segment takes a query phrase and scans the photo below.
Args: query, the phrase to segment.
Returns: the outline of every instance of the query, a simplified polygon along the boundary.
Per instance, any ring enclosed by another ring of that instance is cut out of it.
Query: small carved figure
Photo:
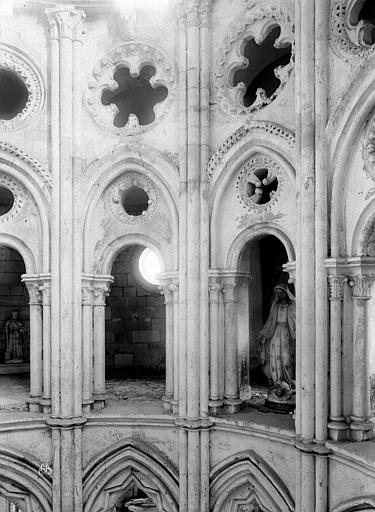
[[[295,367],[294,363],[295,345],[295,320],[296,314],[295,299],[285,283],[280,283],[274,289],[274,298],[268,318],[258,337],[260,344],[261,362],[262,360],[263,370],[276,396],[281,399],[285,396],[290,396],[290,391],[295,388]]]
[[[7,363],[16,362],[23,362],[25,355],[25,330],[23,325],[18,318],[18,311],[12,311],[12,317],[5,323],[5,332],[6,346],[5,359]]]

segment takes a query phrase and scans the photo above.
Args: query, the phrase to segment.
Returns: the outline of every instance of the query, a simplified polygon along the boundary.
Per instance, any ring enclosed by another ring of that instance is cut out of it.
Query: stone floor
[[[106,379],[107,403],[108,406],[124,405],[128,402],[160,401],[165,391],[165,383],[164,379],[158,378],[150,378],[146,379]],[[20,374],[12,375],[0,375],[0,410],[26,410],[26,403],[28,399],[29,383],[29,376]]]

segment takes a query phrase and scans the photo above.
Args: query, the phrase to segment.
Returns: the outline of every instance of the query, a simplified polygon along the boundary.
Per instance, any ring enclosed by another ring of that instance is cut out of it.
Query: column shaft
[[[210,405],[211,414],[217,414],[218,410],[223,404],[220,396],[219,381],[220,376],[219,349],[219,298],[222,289],[222,285],[216,282],[211,282],[209,288],[210,293],[209,297],[210,311]]]
[[[82,346],[83,350],[82,371],[82,399],[84,411],[89,411],[90,407],[93,402],[92,394],[93,380],[93,312],[92,297],[93,289],[85,287],[82,295],[83,299],[82,308]]]
[[[95,401],[103,401],[105,393],[105,305],[101,304],[95,304],[93,309],[94,327],[94,336],[93,359],[93,393]]]
[[[238,411],[241,403],[239,398],[238,371],[238,356],[237,333],[236,297],[235,281],[232,279],[224,281],[224,334],[225,338],[224,359],[224,402],[225,408],[228,412],[233,413]]]
[[[40,303],[36,302],[30,302],[30,397],[34,398],[38,397],[40,398],[42,394],[42,350],[43,330],[42,307]]]

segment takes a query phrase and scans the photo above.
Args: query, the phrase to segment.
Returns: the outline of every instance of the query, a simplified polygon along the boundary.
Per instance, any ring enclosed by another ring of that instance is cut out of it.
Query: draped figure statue
[[[25,354],[25,349],[24,345],[25,339],[25,330],[23,325],[18,318],[18,311],[12,311],[12,316],[5,324],[6,351],[5,356],[6,362],[22,362],[24,358]]]
[[[263,370],[270,384],[278,388],[277,396],[295,388],[295,323],[296,315],[295,298],[286,284],[280,283],[274,289],[274,298],[267,321],[257,337],[260,344],[261,361],[263,366]]]

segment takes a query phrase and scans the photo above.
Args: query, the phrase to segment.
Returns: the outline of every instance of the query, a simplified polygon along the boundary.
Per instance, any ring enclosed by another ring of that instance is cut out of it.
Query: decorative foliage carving
[[[115,134],[136,135],[152,127],[161,120],[163,115],[167,112],[175,93],[175,73],[174,68],[162,51],[145,43],[131,41],[113,49],[101,60],[99,65],[92,71],[92,78],[89,82],[86,94],[86,105],[93,119],[98,126]],[[156,104],[154,109],[156,120],[152,123],[140,127],[135,113],[130,114],[127,124],[121,128],[114,127],[114,119],[118,113],[118,109],[113,103],[107,106],[102,104],[102,94],[105,89],[113,90],[117,88],[118,84],[113,78],[115,72],[120,66],[127,67],[132,77],[138,77],[143,66],[153,66],[157,71],[150,79],[150,84],[155,89],[159,86],[165,86],[168,90],[168,97],[162,102]]]
[[[374,49],[374,45],[371,45],[366,42],[367,38],[366,33],[367,33],[368,23],[364,20],[359,20],[358,16],[360,9],[364,2],[363,0],[333,0],[332,3],[330,23],[331,23],[332,45],[347,57],[358,58],[364,58],[370,55]]]
[[[237,143],[247,136],[250,132],[261,132],[279,137],[287,146],[291,154],[293,154],[295,147],[295,138],[293,133],[284,128],[280,125],[266,121],[253,121],[248,124],[244,125],[239,128],[224,141],[210,158],[208,166],[208,176],[211,181],[215,175],[216,169],[221,162],[227,152]]]
[[[199,26],[208,25],[208,15],[209,13],[208,0],[188,0],[190,1],[183,0],[178,6],[178,23],[180,27],[191,26]]]
[[[105,206],[112,214],[116,219],[127,224],[133,225],[137,225],[145,223],[154,215],[157,208],[158,196],[156,189],[152,181],[147,177],[136,172],[128,172],[121,177],[113,182],[106,190],[103,195]],[[143,214],[134,216],[127,213],[124,208],[122,202],[125,192],[134,187],[136,187],[144,190],[147,194],[149,198],[148,203],[148,208],[141,213]]]
[[[25,189],[15,179],[4,173],[0,173],[0,186],[3,186],[9,189],[13,194],[14,198],[14,202],[12,207],[10,211],[0,217],[0,225],[11,220],[19,214],[23,208],[26,201],[27,194]]]
[[[371,295],[370,294],[371,287],[375,280],[375,276],[368,274],[359,274],[355,275],[349,277],[349,284],[353,289],[353,298],[362,299],[369,299]]]
[[[84,12],[68,6],[60,6],[55,8],[47,9],[46,14],[48,20],[51,39],[68,38],[75,40],[81,40],[83,32],[82,22],[86,17]]]
[[[339,275],[331,275],[328,277],[329,285],[330,296],[330,300],[342,300],[344,295],[344,286],[345,284],[348,280],[347,276],[346,276],[342,274],[337,274]]]
[[[17,158],[23,161],[28,165],[32,167],[38,176],[42,179],[43,183],[43,189],[46,193],[49,198],[52,187],[52,180],[49,171],[42,166],[37,160],[31,157],[26,153],[19,149],[6,142],[0,142],[0,152],[4,152]],[[1,160],[1,154],[0,157]]]
[[[38,116],[44,105],[45,90],[41,75],[35,66],[22,54],[13,48],[1,44],[0,49],[0,67],[10,71],[16,74],[26,87],[28,92],[28,99],[23,109],[14,117],[8,120],[0,119],[0,130],[5,132],[17,130],[23,128],[32,122]]]
[[[231,26],[219,52],[215,75],[215,82],[218,104],[227,112],[236,116],[247,116],[251,113],[271,103],[279,93],[287,81],[292,71],[294,60],[294,26],[288,13],[280,7],[268,6],[255,7],[251,4],[244,15]],[[280,85],[272,95],[268,98],[263,89],[258,89],[256,102],[246,107],[242,100],[245,91],[242,83],[232,85],[234,75],[237,70],[246,68],[249,63],[243,54],[244,44],[253,38],[257,45],[261,44],[276,26],[280,26],[280,35],[274,43],[274,48],[282,48],[288,45],[292,46],[291,60],[287,65],[276,68],[275,75],[280,81]]]
[[[236,181],[236,189],[237,197],[245,208],[253,211],[262,212],[269,210],[278,199],[279,193],[283,186],[284,180],[279,164],[269,156],[258,154],[248,160],[241,170]],[[260,198],[266,185],[275,181],[277,179],[277,189],[273,192],[271,192],[269,201],[263,204],[259,204]],[[259,174],[260,171],[267,171],[267,176],[262,179]]]

